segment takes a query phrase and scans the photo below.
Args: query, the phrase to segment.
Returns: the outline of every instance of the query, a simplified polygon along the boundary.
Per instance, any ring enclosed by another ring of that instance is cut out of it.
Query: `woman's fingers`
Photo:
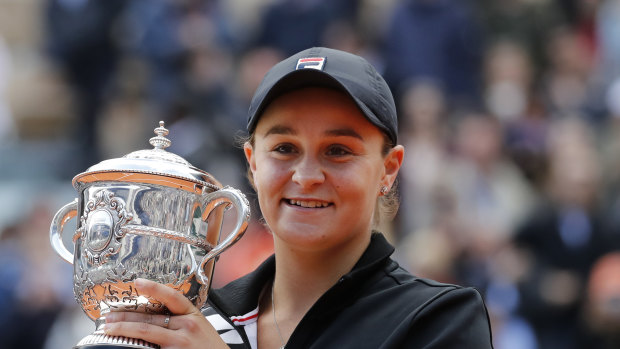
[[[183,294],[172,288],[158,283],[143,279],[136,279],[135,285],[141,295],[155,299],[165,305],[173,315],[150,314],[131,312],[111,312],[106,315],[105,333],[111,336],[121,336],[140,339],[160,345],[162,349],[176,349],[181,348],[185,349],[220,348],[228,348],[217,332],[200,312]]]
[[[179,315],[188,314],[199,311],[197,309],[184,295],[172,288],[159,283],[144,279],[136,279],[135,282],[136,287],[142,295],[156,299],[164,304],[169,309],[172,314]]]
[[[105,333],[110,336],[121,336],[140,339],[144,340],[148,342],[160,345],[162,349],[201,349],[207,347],[211,349],[220,348],[227,348],[226,344],[222,341],[217,332],[208,322],[205,318],[193,313],[185,315],[170,316],[169,324],[169,328],[162,327],[167,317],[162,315],[155,315],[149,318],[146,314],[122,312],[111,313],[106,316],[106,323],[104,327]]]
[[[133,312],[111,312],[105,315],[106,323],[125,322],[141,322],[150,324],[166,328],[170,328],[174,329],[171,325],[172,320],[172,316],[168,315],[150,314],[141,313]]]
[[[112,322],[110,323],[106,322],[104,330],[107,335],[112,336],[121,336],[140,339],[153,343],[156,343],[162,346],[168,346],[174,343],[178,343],[179,339],[174,330],[164,328],[160,326],[144,322],[133,322],[123,321],[121,322]]]

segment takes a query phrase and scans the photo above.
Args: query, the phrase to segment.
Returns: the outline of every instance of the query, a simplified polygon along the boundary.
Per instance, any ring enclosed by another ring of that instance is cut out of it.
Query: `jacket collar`
[[[211,290],[209,294],[209,302],[228,316],[244,315],[257,308],[260,295],[265,285],[272,280],[275,272],[275,256],[273,255],[267,259],[254,271],[228,284],[222,288]],[[338,284],[328,291],[333,293],[337,287],[339,293],[357,290],[362,283],[366,281],[367,277],[383,266],[394,251],[394,247],[390,245],[381,233],[373,232],[369,245],[352,270],[341,278]]]

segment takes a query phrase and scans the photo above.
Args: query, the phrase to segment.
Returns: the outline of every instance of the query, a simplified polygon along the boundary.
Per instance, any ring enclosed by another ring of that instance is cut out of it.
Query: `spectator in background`
[[[519,283],[521,299],[519,311],[535,327],[541,348],[580,348],[589,347],[590,334],[582,313],[586,281],[593,263],[608,248],[603,223],[603,216],[598,203],[601,181],[599,163],[590,128],[584,122],[577,119],[565,119],[554,122],[550,135],[548,152],[550,164],[544,200],[534,208],[515,236],[514,243],[524,258],[523,262],[528,268]]]
[[[441,211],[439,202],[443,188],[446,184],[446,176],[450,171],[450,157],[448,153],[449,122],[445,98],[440,87],[432,81],[423,80],[413,84],[404,92],[400,103],[402,128],[401,135],[405,146],[407,150],[401,176],[402,184],[401,188],[402,208],[407,214],[402,216],[399,225],[404,229],[397,234],[399,239],[406,238],[409,233],[431,226]]]
[[[600,257],[593,266],[587,282],[587,293],[585,311],[589,327],[601,338],[598,342],[592,341],[587,344],[600,349],[614,349],[620,347],[620,278],[617,277],[620,273],[620,252],[616,251],[605,254]]]
[[[534,72],[537,76],[544,72],[548,64],[546,51],[548,36],[552,31],[561,26],[567,26],[568,18],[574,14],[562,11],[564,5],[559,3],[574,2],[582,0],[561,0],[541,1],[519,0],[478,0],[470,2],[475,8],[480,25],[487,39],[488,44],[492,45],[497,41],[509,41],[517,43],[522,46],[532,60]]]
[[[123,26],[127,35],[124,39],[124,47],[126,54],[145,61],[150,75],[147,94],[150,102],[155,104],[154,110],[162,113],[155,118],[168,117],[185,95],[188,88],[187,84],[196,84],[196,80],[200,80],[201,88],[210,88],[217,89],[221,78],[213,73],[225,74],[228,70],[222,69],[222,59],[229,60],[228,54],[238,48],[230,24],[222,14],[218,1],[208,1],[186,0],[179,1],[159,0],[135,0],[127,3],[127,8],[123,16]],[[202,63],[204,58],[214,59],[211,65],[214,69],[207,71]],[[196,73],[197,77],[192,77],[189,73]]]
[[[595,27],[596,41],[598,45],[597,55],[592,74],[598,88],[594,93],[602,99],[601,103],[604,109],[602,134],[608,129],[604,126],[612,125],[617,123],[617,116],[620,115],[620,91],[619,84],[620,78],[620,0],[601,0],[596,11],[596,20]],[[610,91],[616,91],[613,97],[612,97]],[[617,99],[610,102],[610,98]]]
[[[452,169],[451,165],[452,157],[448,149],[450,130],[445,97],[441,89],[436,82],[429,80],[421,80],[411,84],[402,95],[399,106],[402,129],[400,135],[407,150],[401,173],[400,191],[401,199],[401,211],[407,213],[400,215],[394,240],[398,242],[397,251],[402,264],[416,275],[453,283],[458,282],[458,277],[453,273],[459,249],[455,235],[458,231],[456,220],[454,196],[449,187],[448,175]]]
[[[592,124],[599,123],[605,117],[601,113],[603,109],[602,99],[596,96],[592,78],[593,70],[593,52],[587,48],[587,42],[580,37],[578,32],[569,28],[564,28],[554,31],[550,37],[547,49],[550,64],[542,79],[542,94],[546,109],[552,118],[561,118],[567,115],[583,118]]]
[[[547,132],[549,121],[537,94],[538,90],[531,54],[519,41],[506,39],[497,41],[487,47],[484,63],[484,100],[487,110],[498,118],[504,129],[504,151],[509,158],[513,160],[531,184],[537,187],[540,185],[544,163]]]
[[[552,4],[556,6],[562,15],[566,20],[566,21],[570,26],[574,26],[578,25],[582,7],[580,3],[584,2],[581,0],[553,0]]]
[[[10,74],[12,67],[10,53],[1,34],[0,37],[0,147],[18,139],[17,131],[14,118],[7,100],[7,88],[9,84]]]
[[[316,46],[323,46],[324,33],[331,23],[343,19],[350,19],[357,12],[357,1],[299,0],[290,0],[286,1],[278,1],[266,6],[260,20],[259,29],[254,45],[271,47],[279,50],[283,56],[287,56],[306,48]]]
[[[597,34],[596,39],[599,45],[599,55],[598,68],[602,77],[608,83],[615,78],[620,77],[620,0],[602,0],[597,10],[596,19],[596,26],[595,33]]]
[[[21,221],[1,232],[0,247],[0,276],[2,281],[0,285],[0,348],[5,349],[39,349],[43,347],[49,331],[57,316],[64,308],[75,305],[72,292],[71,274],[72,270],[70,266],[56,258],[49,243],[48,234],[52,213],[45,204],[38,204],[31,208]]]
[[[148,81],[146,69],[144,62],[134,58],[124,56],[118,65],[117,72],[113,77],[110,93],[108,95],[97,124],[98,139],[100,147],[101,156],[106,159],[126,154],[129,149],[141,149],[146,146],[145,140],[153,136],[152,130],[143,126],[156,123],[149,114],[152,108],[148,103],[145,92]]]
[[[76,97],[77,115],[75,137],[79,154],[76,158],[81,164],[78,168],[85,168],[100,160],[99,147],[97,136],[97,118],[101,111],[106,93],[120,55],[117,38],[114,34],[115,25],[127,2],[120,0],[108,0],[104,1],[90,0],[49,0],[45,5],[45,18],[46,48],[53,63],[57,65],[66,78]]]
[[[525,49],[517,41],[503,40],[495,42],[487,47],[485,54],[484,67],[484,97],[485,104],[491,113],[497,117],[501,123],[507,125],[517,122],[526,117],[530,107],[531,95],[534,91],[533,72],[530,57]]]
[[[451,189],[455,194],[459,220],[461,224],[461,242],[465,244],[469,260],[475,264],[484,263],[485,258],[496,251],[512,238],[515,229],[525,216],[535,199],[535,193],[521,172],[502,151],[503,139],[502,125],[492,116],[485,114],[467,114],[458,123],[455,138],[456,165],[450,173]],[[480,273],[484,272],[474,267],[469,272]],[[477,284],[476,277],[467,281]]]
[[[479,106],[481,83],[480,79],[483,37],[476,22],[468,2],[445,0],[401,0],[394,8],[383,41],[386,79],[399,100],[409,82],[419,79],[432,79],[438,81],[447,99],[450,108],[467,106],[465,107]]]
[[[603,186],[605,189],[602,196],[602,203],[607,212],[609,230],[614,234],[617,242],[613,243],[613,247],[620,250],[620,218],[620,177],[620,144],[620,77],[618,77],[610,86],[606,94],[606,103],[609,116],[604,129],[600,131],[600,153],[602,161],[603,171]]]
[[[19,310],[19,304],[15,301],[17,292],[17,286],[19,282],[20,276],[23,270],[22,257],[19,252],[18,245],[18,241],[19,233],[17,227],[3,227],[0,242],[0,278],[2,281],[0,284],[0,343],[3,348],[14,348],[13,339],[14,325],[22,326],[21,322],[13,322],[12,319]],[[33,330],[33,336],[36,335],[40,336],[42,334],[36,334]]]

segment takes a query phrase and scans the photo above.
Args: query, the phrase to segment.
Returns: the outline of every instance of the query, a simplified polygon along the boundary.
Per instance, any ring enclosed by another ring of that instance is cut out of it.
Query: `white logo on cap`
[[[326,58],[324,57],[310,57],[308,58],[303,58],[299,59],[296,66],[296,70],[305,69],[312,69],[323,70],[324,65]]]

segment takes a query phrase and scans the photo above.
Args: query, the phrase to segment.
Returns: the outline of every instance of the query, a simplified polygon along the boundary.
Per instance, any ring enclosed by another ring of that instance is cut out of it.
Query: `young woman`
[[[105,333],[144,339],[171,348],[492,348],[488,314],[480,295],[476,290],[414,277],[398,266],[390,257],[393,250],[381,234],[372,230],[393,206],[394,185],[404,156],[404,148],[397,144],[397,118],[393,98],[384,80],[365,59],[345,52],[324,48],[313,48],[299,53],[279,63],[270,70],[257,90],[250,107],[248,125],[250,136],[244,147],[252,181],[265,222],[273,234],[275,254],[252,273],[220,289],[210,291],[208,307],[202,313],[173,289],[140,279],[139,291],[164,302],[173,316],[114,313],[107,315]]]

